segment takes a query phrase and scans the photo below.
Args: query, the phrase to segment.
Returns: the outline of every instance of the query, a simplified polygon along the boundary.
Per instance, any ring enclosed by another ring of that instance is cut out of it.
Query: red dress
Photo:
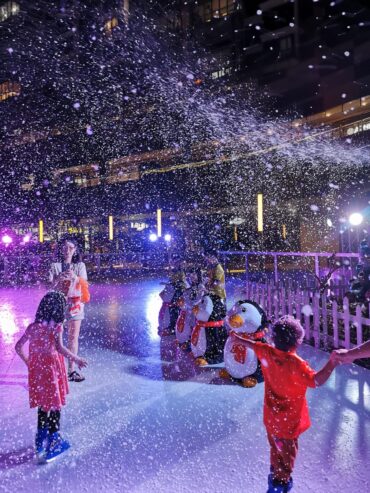
[[[26,332],[29,337],[29,350],[28,371],[29,391],[30,407],[40,407],[45,411],[56,410],[60,409],[66,402],[66,395],[68,392],[68,383],[64,360],[64,357],[56,351],[55,336],[64,330],[61,324],[51,328],[47,325],[40,323],[33,323],[28,327]]]

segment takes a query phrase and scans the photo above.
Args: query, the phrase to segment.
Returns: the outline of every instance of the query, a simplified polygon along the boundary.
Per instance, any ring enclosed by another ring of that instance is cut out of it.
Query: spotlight
[[[173,237],[169,234],[165,234],[164,239],[166,242],[170,242],[172,238]]]
[[[149,240],[152,242],[153,242],[157,241],[158,237],[155,233],[151,233],[149,236]]]
[[[23,243],[25,244],[30,242],[31,236],[30,234],[26,234],[23,238]]]
[[[361,213],[352,213],[349,217],[349,221],[351,225],[355,226],[359,226],[363,221],[363,217]]]
[[[12,243],[13,240],[12,239],[9,235],[6,234],[2,236],[2,242],[7,246]]]

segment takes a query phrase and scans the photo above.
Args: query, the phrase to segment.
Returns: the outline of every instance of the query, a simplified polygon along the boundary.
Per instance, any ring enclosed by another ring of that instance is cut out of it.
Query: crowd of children
[[[356,359],[370,357],[370,341],[356,348],[349,350],[337,350],[332,352],[328,361],[321,370],[315,371],[297,353],[297,349],[303,341],[304,331],[299,321],[287,315],[275,322],[271,329],[271,338],[272,344],[248,340],[231,331],[231,335],[241,344],[254,351],[261,363],[265,386],[263,414],[270,450],[270,472],[268,476],[268,493],[286,493],[293,488],[292,474],[297,453],[299,436],[310,427],[310,421],[306,393],[308,387],[314,388],[324,384],[338,364],[349,363]],[[29,381],[29,399],[31,408],[38,407],[37,430],[35,444],[37,456],[40,462],[48,462],[69,448],[69,443],[60,436],[60,421],[61,409],[65,404],[68,391],[68,380],[63,357],[68,359],[70,369],[74,363],[81,369],[87,365],[86,360],[78,356],[75,351],[65,348],[62,340],[64,319],[71,316],[71,301],[68,296],[61,288],[61,284],[72,276],[68,270],[68,275],[63,275],[62,265],[56,275],[56,288],[62,290],[47,293],[41,301],[36,313],[35,320],[16,344],[16,351],[28,367]],[[173,288],[173,298],[170,308],[170,316],[169,331],[166,335],[174,333],[180,309],[179,301],[185,290],[193,290],[194,296],[198,296],[200,292],[215,297],[226,306],[225,273],[217,257],[217,251],[205,251],[206,266],[202,272],[201,266],[192,265],[185,269],[180,257],[173,257],[169,268],[169,282]],[[29,351],[27,356],[23,348],[28,340]]]

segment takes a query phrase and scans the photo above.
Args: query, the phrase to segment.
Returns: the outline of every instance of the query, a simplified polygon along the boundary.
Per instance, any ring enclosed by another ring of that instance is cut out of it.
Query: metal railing
[[[84,255],[82,260],[86,263],[87,269],[89,276],[94,275],[104,275],[111,276],[121,271],[163,271],[167,265],[168,261],[168,254],[134,252],[123,252],[121,253],[106,253],[88,254]],[[0,281],[7,283],[9,282],[14,284],[31,283],[43,281],[47,279],[51,263],[55,261],[54,255],[50,254],[35,254],[31,253],[28,255],[6,255],[0,257]]]
[[[306,279],[314,280],[315,276],[319,278],[327,273],[329,268],[328,261],[333,258],[334,253],[324,252],[284,252],[234,251],[220,251],[219,255],[224,266],[225,272],[234,273],[245,273],[245,280],[249,281],[255,274],[256,280],[266,277],[272,278],[277,285],[282,280],[297,278],[297,274],[306,274]],[[358,253],[335,253],[335,262],[341,263],[332,275],[339,277],[344,281],[348,281],[353,275],[355,270],[355,266],[358,262],[360,257]]]

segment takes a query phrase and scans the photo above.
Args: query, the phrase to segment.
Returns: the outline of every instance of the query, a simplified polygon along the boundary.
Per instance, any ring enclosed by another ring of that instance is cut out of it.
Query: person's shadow
[[[26,447],[15,451],[11,451],[6,453],[0,454],[0,470],[7,470],[18,466],[28,462],[32,461],[34,457],[34,451],[33,447]]]

